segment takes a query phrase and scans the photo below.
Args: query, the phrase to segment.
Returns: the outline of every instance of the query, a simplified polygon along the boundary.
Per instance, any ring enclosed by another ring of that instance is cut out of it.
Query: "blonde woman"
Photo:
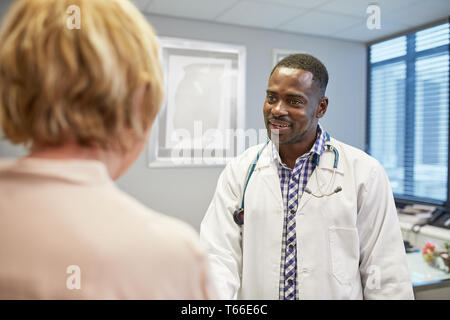
[[[162,99],[162,78],[155,35],[147,21],[128,0],[19,0],[14,3],[3,20],[0,32],[0,122],[4,137],[13,143],[28,146],[30,155],[20,159],[0,161],[0,299],[206,299],[212,297],[204,255],[198,244],[197,234],[186,224],[148,209],[129,196],[117,189],[113,182],[134,162],[144,146]]]

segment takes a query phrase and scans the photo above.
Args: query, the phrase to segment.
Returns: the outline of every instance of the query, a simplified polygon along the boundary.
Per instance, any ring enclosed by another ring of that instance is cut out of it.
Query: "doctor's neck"
[[[317,138],[317,126],[312,130],[308,130],[304,132],[301,136],[294,140],[289,142],[283,143],[282,142],[278,145],[279,153],[281,159],[289,168],[293,169],[295,165],[296,160],[301,156],[310,151],[314,144]]]

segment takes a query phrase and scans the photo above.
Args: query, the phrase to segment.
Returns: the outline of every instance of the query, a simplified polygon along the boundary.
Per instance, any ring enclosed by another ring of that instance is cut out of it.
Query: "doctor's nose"
[[[271,110],[272,115],[277,117],[282,116],[284,116],[288,114],[288,113],[284,107],[282,101],[281,101],[277,103]]]

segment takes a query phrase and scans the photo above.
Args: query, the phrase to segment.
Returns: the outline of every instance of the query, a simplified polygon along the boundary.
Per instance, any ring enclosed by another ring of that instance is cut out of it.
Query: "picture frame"
[[[148,145],[148,164],[149,168],[177,167],[223,166],[231,159],[244,151],[244,142],[236,138],[236,132],[245,127],[245,89],[246,47],[240,45],[167,37],[159,37],[160,51],[160,56],[164,77],[164,100],[160,111],[153,126]]]
[[[276,67],[275,66],[279,61],[288,56],[292,54],[301,53],[307,53],[303,51],[302,51],[283,49],[279,49],[275,48],[274,50],[273,48],[272,59],[272,67]]]

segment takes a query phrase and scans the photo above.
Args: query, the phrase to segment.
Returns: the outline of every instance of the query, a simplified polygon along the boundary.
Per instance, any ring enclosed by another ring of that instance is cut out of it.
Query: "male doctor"
[[[250,148],[229,163],[220,176],[214,196],[201,225],[201,238],[209,254],[213,276],[222,299],[413,299],[413,292],[406,261],[406,257],[392,193],[386,173],[378,161],[359,150],[330,137],[317,121],[326,114],[329,99],[324,96],[329,76],[324,65],[315,57],[305,54],[294,54],[283,59],[274,68],[269,79],[263,111],[270,142]]]

